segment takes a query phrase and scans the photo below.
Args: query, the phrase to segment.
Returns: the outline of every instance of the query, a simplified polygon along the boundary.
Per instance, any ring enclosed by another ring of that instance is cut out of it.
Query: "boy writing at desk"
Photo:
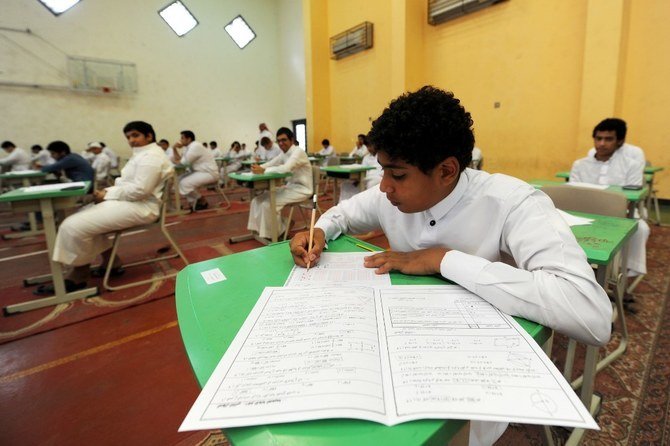
[[[304,266],[317,263],[326,241],[345,233],[362,233],[381,228],[388,238],[391,250],[366,257],[365,266],[383,273],[393,270],[416,275],[440,274],[478,295],[504,312],[538,322],[587,344],[602,345],[609,341],[612,309],[606,293],[597,283],[583,251],[547,196],[526,183],[511,177],[468,169],[474,142],[471,117],[452,94],[432,87],[425,87],[395,99],[373,124],[368,138],[377,151],[383,174],[380,186],[360,193],[325,212],[315,226],[313,248],[308,252],[309,232],[300,232],[291,241],[291,251],[296,264]],[[472,421],[471,426],[470,445],[492,444],[504,431],[508,424]]]

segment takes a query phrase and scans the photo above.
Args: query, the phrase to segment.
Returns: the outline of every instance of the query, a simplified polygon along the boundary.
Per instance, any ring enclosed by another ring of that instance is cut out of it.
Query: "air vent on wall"
[[[373,47],[373,24],[369,22],[364,22],[330,38],[331,59],[339,59]]]
[[[504,0],[428,0],[428,23],[432,25],[436,25],[462,16],[467,14],[484,8]]]

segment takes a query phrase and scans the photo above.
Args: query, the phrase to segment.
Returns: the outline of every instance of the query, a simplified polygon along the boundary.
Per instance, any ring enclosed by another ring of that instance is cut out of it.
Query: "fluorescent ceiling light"
[[[235,42],[239,47],[241,49],[245,47],[248,43],[256,37],[255,33],[253,31],[248,25],[241,15],[239,15],[224,27],[225,30]]]
[[[184,5],[183,5],[181,1],[175,1],[164,8],[158,11],[159,14],[179,37],[183,36],[195,27],[199,23]]]
[[[53,14],[57,16],[61,14],[69,9],[79,2],[81,0],[39,0],[46,8],[50,10]]]

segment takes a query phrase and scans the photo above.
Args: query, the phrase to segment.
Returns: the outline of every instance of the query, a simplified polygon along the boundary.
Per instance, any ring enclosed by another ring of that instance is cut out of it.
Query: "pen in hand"
[[[314,229],[316,212],[317,204],[317,196],[315,193],[313,196],[313,206],[311,214],[311,219],[309,236],[308,249],[308,256],[307,269],[309,269],[311,265],[311,261],[310,256],[313,245]]]

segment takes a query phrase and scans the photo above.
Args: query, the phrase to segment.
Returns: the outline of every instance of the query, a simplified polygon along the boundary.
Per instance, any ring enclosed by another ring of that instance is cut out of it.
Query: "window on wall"
[[[306,119],[301,119],[292,121],[293,129],[294,135],[295,133],[296,140],[302,148],[306,151],[308,151],[306,135]]]

